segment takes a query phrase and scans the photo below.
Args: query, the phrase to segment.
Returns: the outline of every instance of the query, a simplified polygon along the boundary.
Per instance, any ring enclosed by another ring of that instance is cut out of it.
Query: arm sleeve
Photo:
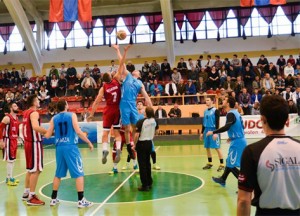
[[[136,125],[136,132],[141,133],[143,123],[145,119],[146,118],[139,120]]]
[[[216,129],[220,128],[219,127],[220,117],[220,111],[217,109],[216,108],[215,115],[216,122],[215,126],[216,124]]]
[[[241,162],[241,166],[240,173],[238,179],[238,188],[240,189],[248,192],[252,192],[254,189],[257,182],[257,173],[257,165],[253,159],[253,155],[251,149],[248,147],[246,147],[242,155]]]
[[[214,131],[213,130],[213,134],[223,133],[224,132],[228,131],[231,126],[235,123],[236,119],[234,114],[232,113],[228,113],[226,117],[226,124],[222,127]]]
[[[202,123],[202,127],[201,134],[203,134],[205,129],[205,127]]]
[[[155,118],[156,125],[155,129],[158,130],[159,129],[159,125],[156,119]]]

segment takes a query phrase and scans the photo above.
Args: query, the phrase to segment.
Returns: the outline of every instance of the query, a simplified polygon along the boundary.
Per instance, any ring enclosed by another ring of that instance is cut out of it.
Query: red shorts
[[[107,106],[104,111],[103,114],[103,126],[104,130],[110,130],[111,128],[112,125],[114,127],[112,128],[119,129],[120,127],[120,113],[119,106]]]
[[[33,142],[25,141],[24,144],[25,153],[26,163],[26,169],[30,172],[42,171],[43,169],[43,147],[41,143],[42,142]]]
[[[3,160],[6,161],[11,162],[15,161],[17,152],[17,146],[18,144],[17,139],[12,139],[4,138],[5,148],[3,150]]]

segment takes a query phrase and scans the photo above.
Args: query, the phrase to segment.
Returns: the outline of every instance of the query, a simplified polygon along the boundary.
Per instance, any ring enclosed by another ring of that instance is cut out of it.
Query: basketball
[[[124,40],[127,36],[126,32],[123,30],[119,30],[117,33],[117,38],[120,40]]]

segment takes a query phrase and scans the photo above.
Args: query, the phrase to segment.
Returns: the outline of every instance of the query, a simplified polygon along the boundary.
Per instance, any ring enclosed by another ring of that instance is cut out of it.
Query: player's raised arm
[[[119,62],[119,67],[117,72],[114,77],[115,79],[120,80],[121,76],[123,75],[125,78],[129,72],[126,70],[125,59],[126,61],[126,56],[128,51],[131,46],[132,45],[129,45],[124,48],[124,52],[123,56],[122,56],[118,45],[113,45],[113,48],[116,50]]]
[[[103,87],[101,87],[97,96],[92,106],[92,111],[91,109],[90,115],[87,120],[90,121],[93,119],[94,115],[95,112],[99,103],[101,102],[104,95],[104,91]]]
[[[144,98],[145,98],[146,106],[152,107],[152,105],[153,107],[152,102],[144,87],[144,84],[143,86],[142,84],[141,89],[140,91]]]

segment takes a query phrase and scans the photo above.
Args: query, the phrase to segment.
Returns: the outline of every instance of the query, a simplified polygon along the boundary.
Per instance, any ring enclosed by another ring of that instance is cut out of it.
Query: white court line
[[[16,178],[21,176],[27,173],[27,172],[28,171],[24,172],[13,177],[15,177]],[[48,165],[56,161],[54,160],[51,161],[46,163],[45,162],[44,166]],[[5,180],[3,181],[1,181],[0,184],[2,184],[6,182]]]
[[[136,170],[134,171],[119,185],[106,199],[92,212],[90,216],[94,216],[107,202],[124,184],[136,173]],[[156,148],[155,151],[157,151],[160,147],[160,146]]]

